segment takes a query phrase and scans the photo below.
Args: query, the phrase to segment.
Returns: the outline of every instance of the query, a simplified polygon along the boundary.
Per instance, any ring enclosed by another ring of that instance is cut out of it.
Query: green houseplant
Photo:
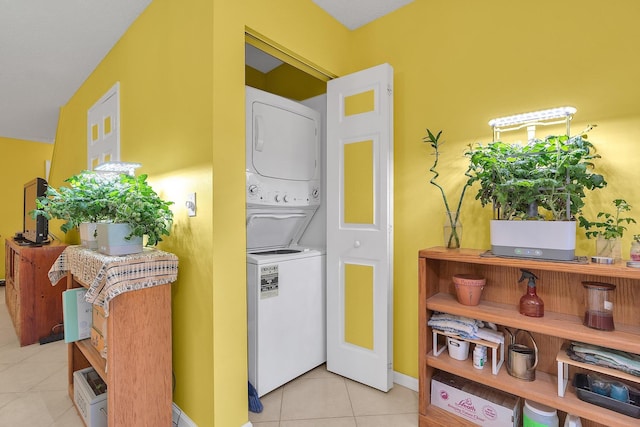
[[[148,183],[146,174],[136,177],[125,174],[96,173],[89,171],[84,171],[65,180],[70,185],[59,188],[49,187],[45,196],[38,199],[37,204],[38,208],[31,215],[42,215],[49,219],[55,218],[65,221],[61,228],[65,233],[85,223],[96,223],[95,232],[100,239],[99,229],[103,224],[114,223],[127,224],[125,239],[137,238],[141,242],[143,236],[147,236],[147,246],[152,246],[163,240],[163,236],[169,236],[174,214],[169,210],[173,202],[162,200]]]
[[[429,144],[433,150],[434,160],[433,164],[429,170],[433,175],[429,182],[439,190],[442,197],[446,213],[446,217],[444,239],[446,248],[459,248],[461,245],[462,226],[460,224],[460,211],[465,193],[471,183],[467,181],[462,188],[460,196],[455,206],[455,210],[451,210],[444,188],[436,181],[439,176],[437,169],[440,153],[440,148],[445,142],[440,140],[442,130],[438,131],[436,135],[426,128],[427,135],[423,137],[423,141]]]
[[[596,256],[611,257],[615,259],[621,259],[621,254],[620,241],[627,229],[626,225],[637,222],[634,218],[620,216],[625,212],[631,211],[631,206],[623,199],[616,199],[612,201],[615,211],[614,213],[600,211],[593,222],[582,216],[578,217],[579,225],[585,229],[585,234],[588,239],[596,238]],[[634,240],[639,237],[635,235]]]
[[[471,146],[465,154],[470,161],[469,184],[478,183],[480,187],[476,195],[482,206],[491,205],[494,210],[494,219],[491,223],[492,250],[499,255],[518,255],[567,260],[574,259],[576,226],[575,218],[583,207],[586,191],[605,187],[607,183],[602,175],[593,172],[594,161],[600,157],[584,132],[576,136],[549,136],[543,139],[533,139],[525,144],[510,144],[499,141]],[[552,221],[514,221],[512,220],[550,220]],[[545,255],[540,248],[547,248]],[[523,237],[515,242],[517,236]]]

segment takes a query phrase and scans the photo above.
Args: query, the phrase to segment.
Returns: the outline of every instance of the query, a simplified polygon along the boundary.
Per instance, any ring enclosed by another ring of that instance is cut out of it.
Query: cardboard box
[[[74,401],[87,427],[107,427],[107,400],[106,385],[93,368],[88,368],[73,372],[74,396]]]
[[[436,406],[481,426],[496,427],[519,427],[522,402],[520,397],[465,379],[443,371],[439,371],[433,377],[431,383],[431,404]]]
[[[91,343],[94,348],[99,352],[102,357],[106,359],[107,354],[106,349],[106,342],[104,338],[96,329],[92,327],[91,330]]]
[[[107,337],[107,319],[104,310],[101,306],[97,305],[92,305],[92,325],[95,330],[101,335],[105,338]]]

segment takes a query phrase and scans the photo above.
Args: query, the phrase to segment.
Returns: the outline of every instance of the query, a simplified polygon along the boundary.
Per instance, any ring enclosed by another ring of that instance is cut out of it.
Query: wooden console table
[[[107,385],[108,425],[112,427],[147,426],[170,426],[172,418],[172,350],[171,327],[171,283],[177,279],[178,260],[175,255],[146,247],[143,253],[124,256],[106,256],[95,251],[71,245],[60,256],[49,271],[49,277],[52,283],[60,277],[67,276],[67,288],[87,287],[87,301],[103,307],[107,315],[106,359],[102,358],[89,339],[69,343],[69,394],[72,399],[74,395],[73,372],[90,366],[95,369]]]
[[[62,287],[52,287],[47,277],[47,273],[50,267],[66,246],[58,242],[40,246],[23,246],[10,239],[6,239],[5,248],[5,262],[6,282],[5,299],[7,308],[14,325],[20,345],[24,346],[36,343],[41,339],[55,333],[59,333],[63,330],[53,330],[62,323]]]

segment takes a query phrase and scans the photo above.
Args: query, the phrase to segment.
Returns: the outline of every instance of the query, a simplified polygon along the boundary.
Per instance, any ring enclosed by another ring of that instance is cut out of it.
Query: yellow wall
[[[640,221],[640,191],[632,185],[639,181],[640,95],[640,59],[635,53],[634,41],[640,39],[640,31],[634,20],[640,13],[640,3],[630,0],[608,3],[606,7],[596,0],[559,2],[551,0],[528,3],[499,0],[484,2],[455,2],[418,1],[353,32],[352,71],[388,61],[395,69],[395,282],[394,353],[395,370],[417,377],[417,251],[421,248],[443,244],[444,206],[438,190],[428,182],[433,158],[422,140],[426,129],[443,130],[444,154],[439,163],[440,181],[447,189],[450,203],[457,199],[464,178],[465,162],[462,155],[468,143],[491,140],[490,118],[564,105],[574,105],[578,111],[571,126],[577,132],[591,122],[599,125],[590,136],[603,156],[597,168],[608,177],[609,187],[587,199],[588,208],[596,213],[617,197],[624,197],[634,208],[633,212]],[[488,249],[490,208],[482,209],[474,199],[476,187],[468,191],[462,208],[463,246]],[[578,254],[592,254],[595,249],[594,241],[587,241],[579,229]],[[623,256],[628,257],[631,234],[640,232],[640,224],[631,227],[623,243]]]
[[[23,230],[23,185],[37,177],[46,178],[45,165],[46,161],[50,161],[54,148],[53,144],[43,143],[0,137],[0,180],[3,184],[0,194],[1,205],[0,214],[0,278],[5,279],[5,239],[11,239],[15,233]],[[56,230],[50,230],[55,234]]]
[[[619,1],[604,8],[595,0],[558,2],[546,0],[530,5],[497,0],[488,3],[418,1],[351,33],[309,1],[277,0],[278,8],[259,0],[195,0],[186,5],[164,0],[154,1],[61,112],[52,173],[54,184],[85,167],[86,110],[117,81],[121,82],[122,160],[139,161],[161,193],[175,200],[176,223],[172,235],[162,247],[180,256],[180,278],[173,286],[174,366],[176,385],[174,401],[200,426],[240,426],[247,420],[246,365],[244,198],[244,34],[246,26],[338,76],[387,61],[395,68],[395,308],[394,329],[395,371],[417,377],[417,250],[442,243],[443,204],[436,189],[428,184],[431,158],[422,138],[426,127],[444,130],[445,146],[441,182],[453,191],[461,186],[465,164],[462,153],[467,143],[492,138],[487,120],[502,115],[567,104],[578,107],[574,130],[594,121],[600,125],[591,136],[603,155],[602,169],[611,173],[609,188],[601,193],[606,201],[621,194],[640,211],[640,193],[626,183],[637,182],[640,86],[634,80],[640,71],[633,41],[640,39],[640,31],[632,20],[640,11],[634,0]],[[481,210],[469,192],[463,208],[464,246],[487,248],[489,209]],[[181,210],[183,192],[198,192],[198,217],[188,219]],[[580,250],[585,254],[590,243],[580,242]]]

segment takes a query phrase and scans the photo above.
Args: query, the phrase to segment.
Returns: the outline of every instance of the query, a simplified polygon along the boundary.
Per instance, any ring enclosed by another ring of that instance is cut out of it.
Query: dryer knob
[[[289,202],[289,197],[286,195],[284,195],[283,200],[285,203]]]
[[[319,190],[320,189],[314,188],[311,193],[313,198],[315,199],[319,197]]]
[[[250,185],[248,189],[249,194],[254,195],[256,195],[258,192],[258,186],[254,184],[252,185]]]
[[[275,202],[278,202],[279,203],[281,199],[280,195],[278,194],[276,194],[274,198]]]

